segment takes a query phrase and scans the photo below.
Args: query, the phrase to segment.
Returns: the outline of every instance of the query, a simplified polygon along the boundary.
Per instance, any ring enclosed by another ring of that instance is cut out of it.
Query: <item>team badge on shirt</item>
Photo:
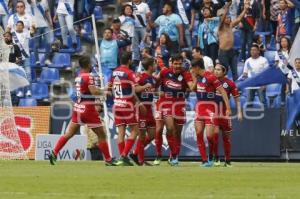
[[[227,89],[229,86],[226,82],[224,83],[223,84],[223,88]]]

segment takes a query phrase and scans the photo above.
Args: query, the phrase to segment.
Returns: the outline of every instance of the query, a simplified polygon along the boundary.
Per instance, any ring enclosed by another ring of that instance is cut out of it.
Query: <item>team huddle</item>
[[[191,61],[191,68],[187,69],[183,68],[183,59],[180,54],[176,54],[171,57],[169,67],[161,66],[152,58],[144,58],[141,62],[144,71],[137,74],[131,69],[132,59],[132,52],[123,52],[120,57],[120,66],[113,70],[109,83],[105,88],[99,86],[99,75],[93,73],[89,57],[83,57],[78,61],[81,69],[75,80],[77,96],[74,106],[72,118],[67,131],[58,141],[49,158],[51,164],[55,164],[59,152],[70,138],[77,132],[81,125],[86,125],[93,130],[98,137],[99,142],[98,146],[104,157],[106,166],[133,166],[132,160],[138,165],[160,165],[162,158],[163,129],[166,128],[166,136],[170,151],[168,162],[171,166],[177,166],[181,147],[182,128],[186,121],[185,115],[186,99],[190,92],[196,92],[197,102],[195,109],[195,127],[197,138],[197,144],[201,157],[203,167],[220,166],[220,161],[218,153],[218,133],[222,131],[225,159],[225,166],[231,167],[230,157],[231,149],[230,135],[232,131],[230,115],[231,111],[229,103],[230,95],[234,97],[238,113],[238,119],[242,120],[241,108],[238,90],[234,82],[226,78],[227,70],[225,66],[217,63],[213,72],[205,70],[203,59],[196,59]],[[120,157],[117,161],[110,155],[105,132],[100,118],[98,98],[104,95],[113,97],[113,114],[118,133],[118,146]],[[156,153],[156,158],[152,164],[145,161],[144,156],[144,148],[153,141],[155,139]],[[125,131],[128,126],[131,134],[125,140]],[[204,139],[204,129],[209,146],[207,151]]]

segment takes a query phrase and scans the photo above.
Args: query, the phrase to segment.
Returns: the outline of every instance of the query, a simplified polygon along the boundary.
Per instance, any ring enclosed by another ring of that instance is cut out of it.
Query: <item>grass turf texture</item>
[[[222,198],[234,199],[239,198],[244,199],[252,198],[275,199],[300,198],[300,164],[296,163],[234,163],[232,168],[201,168],[198,163],[181,163],[179,167],[170,167],[164,161],[161,166],[155,167],[105,167],[103,162],[59,162],[54,166],[50,166],[48,162],[24,161],[0,161],[0,199],[97,199],[101,198],[113,199],[117,198],[132,199],[145,199],[143,198],[155,199],[159,198],[166,199],[175,199],[182,198],[186,199],[199,198]]]

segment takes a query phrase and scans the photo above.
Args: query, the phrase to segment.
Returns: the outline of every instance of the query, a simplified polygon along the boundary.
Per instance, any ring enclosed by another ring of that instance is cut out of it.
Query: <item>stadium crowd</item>
[[[124,78],[134,84],[139,85],[135,90],[142,102],[141,92],[156,92],[156,81],[160,82],[162,91],[158,104],[162,102],[161,98],[168,98],[166,93],[172,93],[171,104],[182,101],[175,110],[175,116],[183,116],[185,105],[185,100],[190,100],[187,94],[181,95],[181,91],[195,91],[197,95],[197,100],[210,101],[210,93],[216,93],[224,104],[221,112],[227,116],[231,114],[230,101],[226,94],[232,95],[236,100],[236,108],[241,109],[239,96],[246,98],[248,103],[254,101],[257,92],[260,103],[266,107],[271,105],[267,98],[267,86],[249,88],[245,91],[237,91],[234,81],[238,81],[253,77],[269,67],[278,67],[289,80],[289,84],[281,85],[279,105],[284,105],[287,92],[298,89],[297,77],[300,73],[300,59],[292,60],[295,64],[297,76],[288,68],[289,52],[300,26],[300,0],[234,0],[230,1],[216,0],[164,0],[160,1],[152,0],[145,1],[137,0],[128,1],[120,0],[118,2],[100,1],[106,3],[115,3],[121,7],[119,17],[114,17],[110,25],[102,31],[103,36],[96,45],[100,46],[100,63],[94,62],[94,66],[101,66],[104,79],[104,85],[114,85],[110,88],[114,94],[114,107],[122,106],[124,101],[122,92],[131,92],[133,88],[120,80]],[[4,35],[6,43],[13,46],[10,56],[10,61],[23,66],[27,73],[28,79],[32,80],[32,65],[37,66],[42,64],[39,59],[35,60],[31,57],[39,58],[39,49],[43,48],[45,56],[44,66],[51,68],[61,68],[56,64],[56,59],[65,59],[56,55],[60,53],[73,53],[78,52],[80,39],[85,31],[85,25],[74,26],[74,21],[88,16],[100,7],[96,1],[57,0],[54,5],[46,0],[26,0],[12,1],[0,0],[0,13],[2,25],[6,31]],[[174,113],[165,110],[173,109],[164,104],[159,112],[165,120],[157,119],[156,124],[147,124],[149,118],[155,117],[148,107],[143,106],[149,114],[141,123],[153,129],[142,136],[138,133],[141,128],[143,133],[146,126],[138,126],[136,119],[130,118],[125,121],[116,119],[119,135],[118,141],[121,158],[118,164],[130,164],[128,156],[138,134],[139,138],[136,149],[131,155],[139,164],[144,164],[142,148],[155,138],[157,146],[161,146],[161,138],[156,134],[161,134],[164,124],[167,129],[167,136],[171,151],[170,165],[177,165],[181,142],[181,130],[185,120],[176,121],[168,118]],[[213,135],[216,130],[213,125],[220,127],[223,132],[224,147],[226,158],[226,164],[230,166],[230,136],[231,128],[230,121],[226,119],[219,121],[216,125],[210,115],[202,111],[212,107],[201,107],[195,105],[197,114],[204,115],[211,119],[205,120],[198,119],[196,127],[198,145],[204,166],[209,166],[211,157],[206,157],[203,135],[204,125],[210,146],[210,155],[217,157],[216,141],[217,137]],[[115,164],[107,151],[107,144],[103,138],[103,129],[99,131],[100,126],[92,126],[98,136],[101,143],[99,147],[104,154],[108,164]],[[71,132],[60,139],[52,155],[52,163],[61,148],[73,134]],[[33,85],[29,86],[15,93],[16,98],[31,97]],[[91,70],[89,59],[84,57],[78,61],[81,68],[79,74]],[[125,145],[125,135],[126,125],[131,126],[131,134]],[[157,165],[161,159],[161,148],[157,147]],[[50,31],[61,26],[60,35]],[[119,116],[128,114],[118,110],[115,115]],[[90,90],[86,92],[101,94],[101,91]],[[115,81],[120,81],[121,87],[116,86]],[[82,108],[78,105],[75,109],[80,112]],[[146,96],[147,100],[153,101],[152,97]],[[133,100],[125,98],[126,103]],[[78,121],[74,118],[73,122],[77,125]],[[90,107],[92,114],[95,109]],[[92,123],[102,123],[97,120]],[[32,41],[33,47],[29,48]],[[156,73],[153,78],[152,73]]]

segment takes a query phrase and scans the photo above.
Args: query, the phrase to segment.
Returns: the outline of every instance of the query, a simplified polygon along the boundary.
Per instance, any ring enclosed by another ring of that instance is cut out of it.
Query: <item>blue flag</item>
[[[255,87],[264,86],[270,84],[277,83],[282,84],[287,82],[287,80],[286,76],[282,73],[281,69],[275,66],[271,67],[268,67],[267,69],[260,73],[254,76],[243,81],[237,82],[237,87],[241,90],[248,87]]]
[[[287,98],[286,108],[287,112],[286,129],[288,130],[292,128],[295,120],[300,114],[300,90],[295,90],[293,94],[289,95]]]

